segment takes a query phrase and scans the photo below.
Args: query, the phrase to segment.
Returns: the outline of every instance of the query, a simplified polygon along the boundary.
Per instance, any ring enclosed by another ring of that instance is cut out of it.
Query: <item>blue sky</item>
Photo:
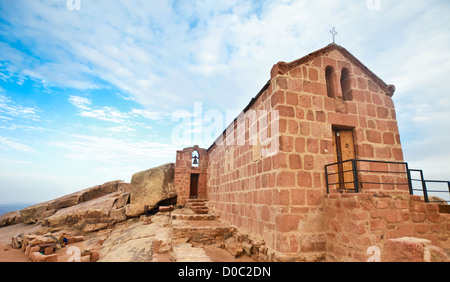
[[[79,0],[80,10],[68,8],[66,0],[0,0],[0,203],[37,203],[112,180],[130,180],[133,173],[175,160],[176,150],[195,143],[208,148],[216,136],[195,139],[195,102],[203,111],[240,112],[268,81],[271,67],[279,61],[292,61],[331,43],[330,29],[335,26],[338,32],[337,43],[346,48],[386,82],[396,85],[395,101],[405,158],[412,167],[424,169],[427,178],[450,179],[450,151],[446,145],[450,137],[450,17],[450,2],[446,0],[401,1],[373,0],[317,0],[313,1],[289,0],[268,1],[206,0],[179,0],[125,1]],[[185,125],[192,128],[192,136],[188,136],[183,144],[174,141],[173,130],[181,122],[176,113],[188,113]],[[221,131],[228,123],[224,119]]]

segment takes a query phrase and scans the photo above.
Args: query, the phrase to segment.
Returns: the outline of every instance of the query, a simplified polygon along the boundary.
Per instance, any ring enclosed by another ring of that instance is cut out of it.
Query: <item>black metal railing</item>
[[[353,159],[331,164],[325,166],[327,192],[329,193],[331,188],[334,187],[340,191],[351,191],[358,193],[364,189],[378,188],[384,185],[385,190],[392,190],[397,188],[400,186],[404,189],[405,186],[410,188],[410,179],[408,171],[408,164],[404,162],[395,162],[368,160]]]
[[[426,180],[424,178],[422,170],[414,169],[409,169],[408,163],[404,162],[379,161],[371,160],[366,160],[352,159],[344,161],[326,165],[325,170],[327,193],[330,194],[330,189],[335,188],[340,192],[349,192],[358,193],[366,189],[371,189],[394,190],[399,189],[404,190],[408,189],[410,194],[413,195],[419,191],[423,193],[425,202],[450,202],[443,199],[434,200],[430,201],[430,193],[436,194],[439,193],[448,193],[450,196],[450,181]],[[430,190],[428,184],[446,184],[446,189],[435,190],[437,189]],[[410,174],[419,172],[420,178],[412,178]],[[421,188],[415,188],[413,184],[420,182]]]
[[[424,175],[422,170],[416,169],[409,169],[410,175],[415,172],[419,173],[420,179],[415,178],[411,178],[411,188],[414,195],[414,191],[421,192],[424,198],[425,202],[440,203],[445,202],[450,204],[450,201],[447,201],[443,198],[439,197],[440,196],[446,194],[450,194],[450,181],[432,180],[428,180],[424,179]],[[414,183],[420,183],[421,187],[418,189],[414,187]],[[437,184],[444,184],[444,187],[439,187],[442,189],[438,189]],[[442,199],[431,198],[433,197],[429,195],[431,194]],[[430,186],[434,186],[434,187],[430,189]]]

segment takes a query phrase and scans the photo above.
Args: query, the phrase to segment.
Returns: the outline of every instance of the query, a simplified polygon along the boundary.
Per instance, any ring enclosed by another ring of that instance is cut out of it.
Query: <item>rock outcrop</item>
[[[19,211],[10,212],[0,217],[0,227],[22,223],[27,225],[34,224],[41,226],[47,231],[68,230],[74,230],[87,233],[111,227],[115,224],[126,220],[131,217],[138,217],[143,214],[146,205],[153,206],[170,204],[172,200],[176,200],[177,194],[174,185],[174,163],[164,165],[137,173],[132,176],[131,184],[120,181],[112,181],[76,192],[56,199],[25,208]]]
[[[144,213],[145,207],[147,205],[157,205],[164,201],[176,198],[177,195],[174,184],[174,172],[175,166],[172,162],[161,166],[137,173],[132,176],[130,188],[130,203],[127,207],[126,215],[129,217],[137,217]]]
[[[42,223],[45,226],[49,226],[56,227],[55,222],[62,222],[67,219],[69,221],[64,225],[74,223],[74,220],[78,222],[82,218],[89,218],[86,214],[86,210],[97,210],[94,212],[87,213],[93,216],[93,214],[99,215],[103,213],[116,218],[125,216],[125,206],[128,201],[129,195],[129,188],[130,184],[122,181],[112,181],[76,192],[56,199],[25,208],[19,211],[10,212],[0,217],[0,227],[21,223],[28,224]],[[98,203],[102,201],[92,202],[106,196],[110,200],[105,203]],[[83,213],[79,216],[75,215],[78,211]],[[111,204],[107,210],[105,205]],[[115,211],[123,207],[121,212]],[[112,211],[113,203],[115,205]]]
[[[111,193],[99,198],[82,203],[68,208],[62,209],[42,221],[41,225],[47,227],[61,229],[59,228],[74,229],[85,232],[89,232],[99,230],[105,228],[110,227],[115,223],[123,221],[127,219],[124,206],[117,206],[116,203],[120,195],[120,191],[119,192]]]

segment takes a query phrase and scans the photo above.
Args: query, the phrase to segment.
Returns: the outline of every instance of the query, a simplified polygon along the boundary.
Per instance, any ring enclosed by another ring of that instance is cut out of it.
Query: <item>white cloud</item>
[[[39,108],[33,107],[28,107],[20,105],[16,103],[3,93],[4,92],[0,87],[0,114],[4,115],[4,119],[10,120],[14,118],[19,118],[36,121],[40,119],[38,112],[40,112]]]
[[[12,150],[21,152],[30,153],[39,153],[31,147],[16,140],[12,140],[11,138],[5,137],[0,136],[0,149],[8,150]]]
[[[76,107],[79,111],[79,116],[86,117],[116,123],[125,123],[130,117],[130,115],[126,113],[120,111],[115,108],[111,107],[104,107],[92,106],[92,102],[88,99],[83,97],[75,96],[70,96],[69,102]]]
[[[69,101],[70,103],[76,107],[81,110],[90,110],[90,107],[88,107],[92,104],[90,100],[86,98],[78,96],[70,96]]]
[[[131,142],[127,140],[115,139],[115,138],[80,135],[73,134],[69,136],[68,140],[54,141],[50,141],[47,145],[65,149],[65,156],[72,159],[90,161],[98,161],[104,163],[124,163],[145,162],[163,160],[175,155],[177,148],[170,144],[165,144],[157,142],[142,141],[140,142]]]
[[[130,115],[137,116],[141,116],[147,119],[152,120],[160,120],[163,118],[161,113],[153,112],[147,110],[137,109],[132,109],[130,113]]]
[[[135,132],[136,130],[127,126],[115,126],[117,127],[112,127],[107,130],[114,133],[129,132]]]
[[[77,108],[80,116],[105,121],[116,123],[124,124],[132,126],[138,125],[143,126],[143,123],[135,121],[137,119],[142,117],[146,119],[153,120],[159,120],[163,119],[163,114],[142,109],[137,109],[133,108],[128,112],[119,111],[119,110],[113,107],[105,106],[97,106],[93,105],[91,100],[87,98],[78,96],[71,96],[68,100],[71,104]],[[130,127],[126,126],[128,129],[132,129]]]

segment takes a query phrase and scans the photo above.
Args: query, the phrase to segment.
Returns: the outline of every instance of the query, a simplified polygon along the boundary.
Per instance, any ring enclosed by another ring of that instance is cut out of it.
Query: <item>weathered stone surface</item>
[[[33,252],[30,257],[32,262],[57,262],[57,258],[58,258],[56,254],[48,255],[44,255],[38,252]]]
[[[192,244],[187,243],[184,243],[173,246],[172,254],[171,255],[171,260],[175,262],[212,262],[210,258],[206,254],[204,250],[200,248],[196,248],[191,245]]]
[[[129,220],[126,224],[122,223],[115,226],[114,230],[109,234],[107,239],[103,242],[101,250],[99,252],[99,262],[149,262],[152,258],[152,254],[154,238],[159,228],[168,222],[167,216],[162,216],[154,215],[152,224],[145,225],[135,219]]]
[[[26,224],[33,224],[51,216],[58,212],[59,210],[75,206],[104,196],[119,191],[123,193],[129,189],[129,184],[122,181],[113,181],[85,189],[56,199],[22,209],[19,213],[21,218],[15,218],[15,223],[19,223],[21,221]],[[0,220],[0,227],[3,226],[1,219]]]
[[[161,228],[157,231],[154,239],[153,248],[153,252],[156,253],[162,254],[164,253],[168,253],[171,249],[172,228],[168,227],[164,228]]]
[[[21,210],[20,213],[23,219],[23,223],[28,224],[33,224],[37,222],[43,212],[47,211],[47,207],[48,203],[46,202],[47,203],[43,203],[32,206],[26,208]]]
[[[123,210],[121,216],[120,211],[111,211],[112,208],[118,196],[118,193],[112,193],[97,199],[81,203],[81,204],[60,210],[53,215],[45,219],[42,225],[47,227],[58,228],[67,227],[81,230],[88,232],[102,229],[117,221],[121,221],[127,219],[123,215]]]
[[[127,209],[127,216],[132,217],[137,217],[144,213],[145,205],[156,205],[160,202],[166,200],[176,197],[177,195],[174,185],[174,164],[170,163],[159,167],[154,168],[134,174],[132,177],[130,188],[130,203]]]
[[[388,240],[386,247],[387,257],[387,262],[446,262],[450,261],[450,258],[446,254],[443,249],[432,245],[430,240],[418,238],[406,237],[401,238]]]
[[[238,257],[243,254],[244,250],[242,244],[236,241],[237,240],[233,237],[231,237],[225,240],[225,249],[229,251],[231,255],[235,256],[233,257]]]
[[[14,211],[6,213],[4,215],[0,216],[0,227],[12,225],[20,223],[24,222],[23,221],[23,219],[20,213],[20,211]]]
[[[121,194],[120,194],[117,200],[116,204],[116,208],[120,208],[125,207],[125,206],[128,202],[130,197],[130,192],[126,192]]]
[[[431,244],[430,240],[414,238],[404,237],[405,238],[392,239],[388,240],[386,248],[387,256],[387,260],[390,262],[424,262],[424,251],[425,247]]]

